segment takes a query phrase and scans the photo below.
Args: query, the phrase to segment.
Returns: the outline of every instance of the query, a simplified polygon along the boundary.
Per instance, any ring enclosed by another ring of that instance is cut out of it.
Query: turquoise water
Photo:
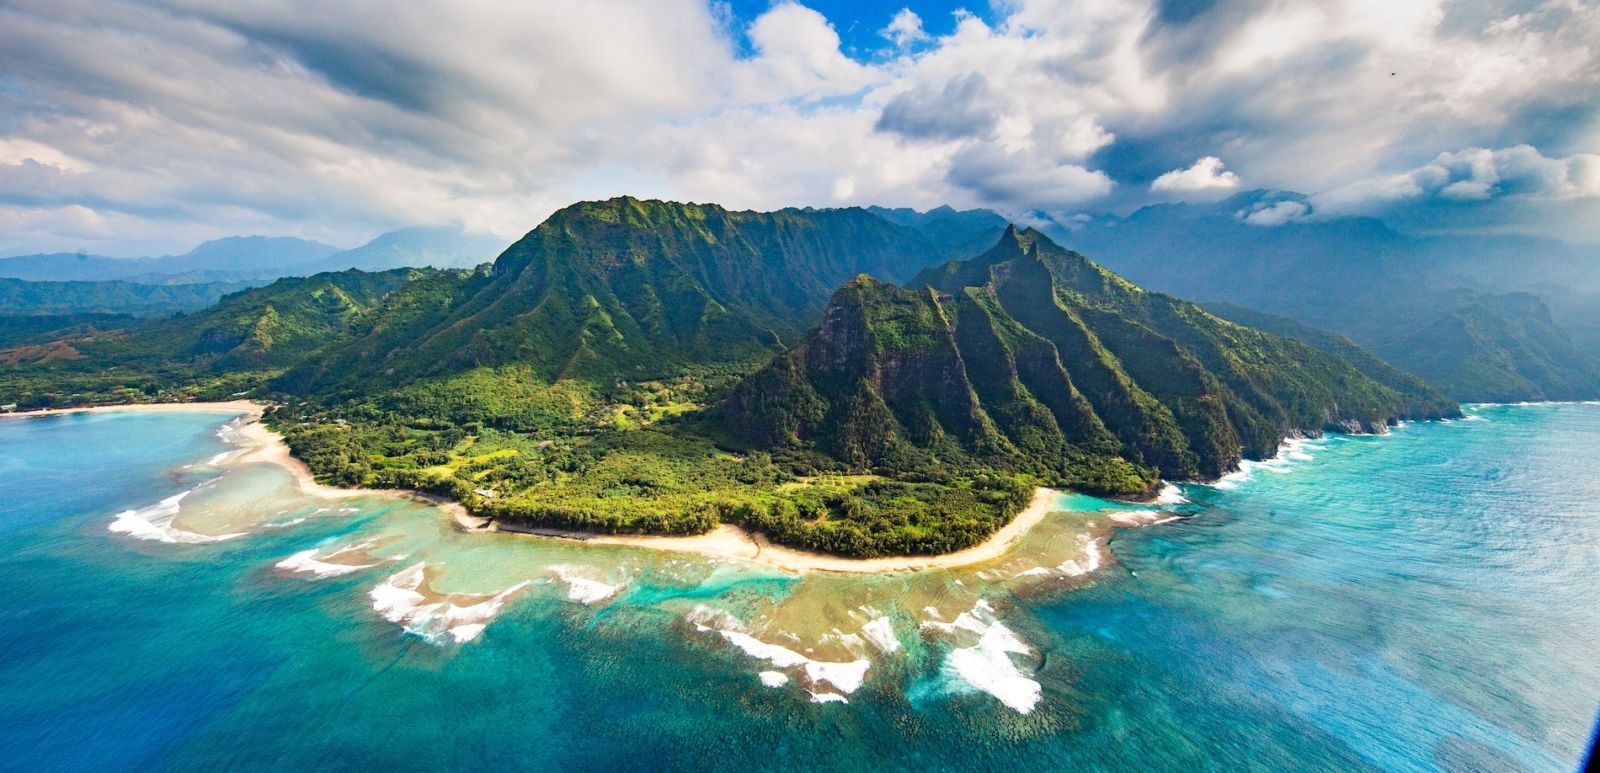
[[[384,497],[322,502],[297,495],[277,467],[230,464],[218,414],[106,414],[0,420],[0,769],[193,770],[323,767],[413,769],[491,765],[512,769],[767,769],[874,766],[913,769],[1575,770],[1600,697],[1600,405],[1475,408],[1469,421],[1409,425],[1386,437],[1313,440],[1218,487],[1187,487],[1163,508],[1188,517],[1156,525],[1111,528],[1161,518],[1087,497],[1066,497],[1014,556],[983,569],[869,577],[804,577],[670,553],[455,532],[437,509]],[[1114,558],[1092,575],[1078,574],[1098,551]],[[278,566],[298,554],[324,563]]]

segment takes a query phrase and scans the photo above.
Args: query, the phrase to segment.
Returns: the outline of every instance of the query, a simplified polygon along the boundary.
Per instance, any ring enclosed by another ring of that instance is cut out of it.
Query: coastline
[[[691,553],[713,558],[749,561],[792,572],[887,573],[970,566],[999,558],[1051,512],[1059,491],[1039,486],[1029,505],[981,544],[946,554],[855,559],[800,550],[772,544],[761,535],[751,533],[736,525],[723,524],[705,534],[688,536],[600,535],[572,532],[536,532],[490,526],[481,530],[523,536],[580,539],[589,544],[637,547]]]
[[[116,405],[105,405],[65,408],[57,408],[0,413],[0,419],[63,415],[78,413],[98,413],[121,412],[141,413],[150,412],[195,412],[199,413],[216,412],[235,412],[252,415],[257,421],[266,406],[246,399],[232,401],[167,403],[135,403]]]
[[[946,554],[854,559],[774,545],[758,534],[753,534],[736,525],[723,524],[705,534],[688,536],[610,535],[554,530],[529,530],[507,528],[470,514],[460,502],[433,494],[399,489],[344,488],[319,483],[304,462],[294,457],[280,435],[266,427],[261,420],[266,405],[252,401],[238,400],[225,402],[153,403],[57,409],[0,414],[0,418],[107,412],[194,412],[237,413],[241,420],[236,429],[249,446],[245,452],[229,460],[228,464],[272,463],[290,472],[300,493],[317,498],[335,500],[366,496],[393,497],[428,503],[444,510],[463,531],[492,533],[548,539],[568,539],[596,545],[635,547],[697,554],[705,557],[753,562],[790,572],[887,573],[970,566],[999,558],[1051,512],[1059,491],[1039,486],[1028,506],[981,544]]]
[[[167,412],[234,413],[241,420],[237,427],[240,436],[249,443],[245,452],[228,460],[226,464],[268,463],[277,465],[289,472],[301,493],[315,498],[333,500],[365,496],[393,497],[428,503],[443,509],[465,526],[477,520],[459,502],[428,493],[397,489],[344,488],[319,483],[304,462],[294,457],[280,435],[266,427],[261,420],[267,404],[246,400],[212,402],[160,403],[141,403],[23,411],[0,414],[0,419],[64,415],[78,413],[163,413]]]

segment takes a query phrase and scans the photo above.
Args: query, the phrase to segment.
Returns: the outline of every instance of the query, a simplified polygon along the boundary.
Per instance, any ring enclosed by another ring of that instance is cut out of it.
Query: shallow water
[[[0,752],[0,769],[80,769],[502,766],[515,769],[763,769],[882,764],[905,768],[1568,770],[1576,768],[1600,699],[1600,490],[1600,405],[1478,407],[1468,421],[1408,425],[1388,437],[1312,440],[1217,487],[1190,487],[1163,506],[1133,507],[1072,495],[1007,558],[979,568],[866,577],[807,575],[672,553],[457,531],[436,508],[384,497],[313,501],[294,493],[287,472],[269,465],[229,466],[217,414],[98,414],[0,421]],[[111,530],[135,517],[153,529]],[[187,491],[175,509],[151,507]]]

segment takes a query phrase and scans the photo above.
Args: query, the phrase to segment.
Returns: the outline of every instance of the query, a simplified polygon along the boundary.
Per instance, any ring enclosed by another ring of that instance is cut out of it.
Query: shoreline
[[[772,544],[761,534],[749,532],[737,525],[724,523],[704,534],[687,536],[613,535],[516,527],[507,528],[499,525],[470,526],[458,516],[458,523],[468,530],[550,539],[566,539],[597,545],[636,547],[696,554],[712,558],[748,561],[791,572],[880,573],[908,572],[939,568],[965,567],[1000,558],[1050,513],[1055,512],[1054,503],[1061,491],[1038,486],[1029,505],[982,543],[954,552],[936,555],[895,556],[859,559],[806,551]]]
[[[113,412],[146,413],[183,412],[208,413],[235,412],[252,415],[257,421],[265,408],[264,404],[248,400],[233,400],[231,401],[168,403],[133,403],[118,405],[104,405],[5,412],[0,414],[0,419],[66,415],[80,413],[106,413]]]
[[[266,427],[261,420],[267,404],[247,400],[211,402],[161,403],[143,403],[20,411],[0,414],[0,419],[63,415],[79,413],[157,413],[180,412],[205,413],[237,413],[235,420],[241,420],[236,428],[240,436],[247,441],[244,452],[225,461],[228,466],[252,463],[274,464],[288,471],[302,494],[319,499],[335,500],[366,496],[377,496],[407,499],[437,506],[453,516],[458,523],[466,524],[476,520],[459,502],[425,492],[396,489],[344,488],[319,483],[304,462],[294,457],[280,435]]]
[[[460,502],[429,493],[399,489],[344,488],[319,483],[304,462],[294,457],[280,435],[261,423],[266,404],[245,400],[220,402],[152,403],[57,409],[0,414],[0,418],[111,412],[236,412],[241,420],[235,427],[247,443],[247,451],[227,461],[229,465],[272,463],[290,472],[300,492],[311,497],[334,500],[366,496],[402,498],[434,505],[445,511],[461,530],[548,539],[563,539],[597,545],[633,547],[698,554],[709,558],[742,560],[792,572],[887,573],[971,566],[1001,557],[1051,512],[1059,491],[1043,487],[1036,488],[1030,504],[982,543],[947,554],[854,559],[774,545],[763,537],[732,524],[722,524],[706,534],[686,536],[614,535],[503,526],[469,513]]]

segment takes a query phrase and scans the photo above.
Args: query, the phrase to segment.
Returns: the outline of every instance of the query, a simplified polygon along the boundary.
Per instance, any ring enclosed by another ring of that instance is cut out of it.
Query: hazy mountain
[[[182,255],[127,259],[68,253],[30,255],[0,259],[0,277],[39,281],[73,281],[140,280],[146,283],[164,283],[159,277],[204,271],[204,281],[255,279],[270,276],[282,276],[293,267],[306,264],[338,252],[337,248],[316,242],[294,238],[250,236],[227,238],[209,241]]]
[[[22,256],[0,259],[0,276],[33,281],[93,281],[120,280],[142,284],[165,285],[252,281],[257,282],[354,268],[368,272],[408,267],[469,268],[493,259],[506,245],[497,237],[467,233],[459,226],[409,228],[388,232],[355,249],[343,250],[313,241],[283,237],[232,237],[209,241],[182,255],[125,259],[65,253]]]
[[[381,271],[404,267],[471,268],[494,259],[508,244],[502,239],[488,235],[468,234],[459,225],[453,226],[409,228],[388,232],[359,247],[334,254],[299,268],[306,272],[337,271],[353,268],[365,271]]]
[[[994,244],[1010,224],[1004,217],[988,209],[956,210],[946,205],[922,212],[907,208],[866,207],[868,211],[893,222],[913,229],[935,245],[944,259],[964,258],[979,254]]]
[[[107,383],[158,384],[197,373],[225,374],[262,368],[279,368],[300,360],[314,349],[329,342],[343,328],[405,282],[428,274],[426,270],[401,269],[378,273],[351,271],[319,274],[308,278],[284,278],[263,286],[223,296],[216,304],[194,313],[127,326],[115,335],[92,334],[68,342],[74,353],[68,361],[43,363],[57,371],[62,381],[80,385],[85,374]]]
[[[1238,304],[1348,335],[1357,343],[1404,367],[1428,361],[1429,377],[1461,400],[1548,399],[1556,395],[1600,397],[1600,382],[1590,378],[1600,346],[1600,250],[1521,236],[1412,236],[1399,233],[1372,218],[1292,220],[1268,227],[1247,222],[1267,211],[1310,211],[1305,199],[1289,194],[1252,192],[1215,204],[1171,204],[1143,208],[1124,219],[1099,221],[1061,236],[1071,245],[1144,286],[1192,298]],[[1520,292],[1549,297],[1549,303],[1533,305],[1498,296]],[[1506,351],[1520,351],[1521,365],[1485,367],[1484,362],[1505,362]],[[1463,325],[1458,318],[1468,308],[1476,324]],[[1531,378],[1514,374],[1519,371],[1546,374]],[[1530,335],[1543,343],[1527,346]]]

